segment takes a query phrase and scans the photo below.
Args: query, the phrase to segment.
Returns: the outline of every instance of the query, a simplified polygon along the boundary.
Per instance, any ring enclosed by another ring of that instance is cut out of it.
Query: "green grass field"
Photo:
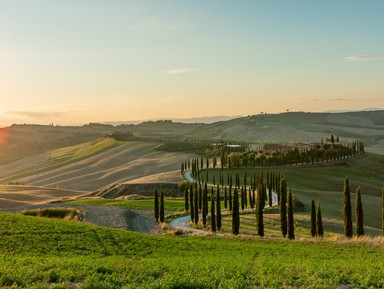
[[[285,241],[259,238],[223,238],[211,236],[193,236],[188,238],[169,235],[154,236],[115,229],[111,229],[60,220],[39,218],[5,213],[0,213],[0,287],[5,288],[76,288],[105,288],[291,288],[295,286],[306,288],[380,288],[384,286],[384,251],[382,245],[367,243],[345,242],[339,243],[324,241]]]
[[[358,185],[361,186],[362,198],[364,213],[364,224],[373,229],[368,232],[374,235],[381,234],[381,190],[384,183],[384,179],[381,173],[384,171],[384,155],[366,153],[366,154],[339,161],[315,165],[307,165],[301,166],[265,168],[264,171],[270,169],[281,173],[286,176],[288,187],[291,187],[293,192],[306,206],[307,212],[298,214],[308,214],[311,200],[320,201],[322,210],[323,217],[332,218],[338,220],[342,220],[342,196],[344,180],[345,176],[349,176],[350,181],[352,204],[354,209],[355,195],[355,190]],[[255,171],[260,173],[261,169],[244,169],[221,169],[226,183],[228,173],[234,175],[239,172],[241,182],[246,171],[248,178],[248,185],[250,182],[250,178]],[[212,181],[214,173],[217,181],[219,178],[219,169],[209,169],[209,180]],[[201,175],[206,177],[206,170],[201,170]]]
[[[99,199],[80,199],[72,201],[67,202],[67,204],[77,204],[90,205],[113,206],[120,206],[136,210],[154,210],[154,199],[127,200],[105,199]],[[166,198],[164,202],[164,207],[165,211],[184,211],[184,199],[172,199]]]

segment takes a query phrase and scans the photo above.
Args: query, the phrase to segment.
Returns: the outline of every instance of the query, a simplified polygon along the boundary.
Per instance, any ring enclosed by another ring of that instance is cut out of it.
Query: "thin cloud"
[[[363,62],[379,60],[381,58],[377,55],[371,54],[369,55],[359,55],[349,56],[344,58],[344,62]]]
[[[349,101],[349,99],[345,98],[331,98],[333,99],[328,99],[328,101],[341,101],[339,102],[345,101]]]
[[[58,118],[62,117],[69,112],[62,112],[54,111],[50,112],[38,111],[10,111],[5,114],[10,115],[14,115],[24,117],[30,119],[52,118]]]
[[[163,73],[170,75],[174,75],[187,73],[200,70],[200,69],[184,68],[176,68],[178,69],[174,69],[163,71]]]

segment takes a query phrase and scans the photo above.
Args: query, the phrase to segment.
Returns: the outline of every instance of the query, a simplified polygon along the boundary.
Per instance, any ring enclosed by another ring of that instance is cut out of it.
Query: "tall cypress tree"
[[[193,184],[191,184],[190,187],[189,195],[190,199],[190,209],[191,217],[191,221],[194,222],[194,212],[195,214],[194,205],[194,197],[193,188]]]
[[[237,188],[235,188],[233,197],[232,216],[232,233],[236,235],[239,233],[240,222],[239,215],[239,199],[238,192]]]
[[[207,183],[204,184],[203,196],[203,200],[202,215],[202,220],[204,228],[206,227],[206,219],[208,212],[208,208],[207,191]]]
[[[359,236],[363,236],[364,234],[363,215],[363,210],[361,196],[361,192],[360,187],[357,187],[356,192],[356,235]]]
[[[312,200],[311,205],[311,220],[310,224],[311,234],[312,237],[316,237],[317,233],[316,222],[316,213],[315,204],[314,200]]]
[[[157,223],[158,221],[159,223],[159,202],[157,189],[155,189],[154,204],[154,215]]]
[[[350,239],[353,235],[352,218],[351,201],[350,192],[349,180],[348,176],[347,176],[344,181],[344,185],[343,204],[343,212],[344,226],[345,236]]]
[[[211,228],[212,232],[216,232],[216,224],[215,207],[215,200],[213,191],[213,187],[212,189],[211,196]]]
[[[194,193],[195,191],[194,202],[194,223],[197,224],[198,224],[199,218],[199,192],[196,187],[195,188]]]
[[[320,202],[318,202],[317,210],[316,225],[317,229],[316,233],[318,237],[322,238],[324,234],[321,211]]]
[[[221,210],[220,197],[220,193],[219,186],[217,186],[216,201],[216,221],[217,219],[216,225],[218,230],[220,231],[222,225],[221,218]]]
[[[225,186],[224,189],[224,208],[227,209],[228,207],[228,201],[227,190],[227,186]]]
[[[285,178],[282,178],[280,182],[280,214],[281,230],[283,237],[286,237],[287,233],[287,226],[286,203],[287,201],[286,182]]]
[[[292,240],[295,238],[294,233],[294,224],[293,207],[293,198],[292,194],[291,189],[289,189],[288,196],[288,238]]]
[[[199,198],[198,207],[199,211],[202,211],[202,186],[200,182],[199,185]]]
[[[233,209],[232,208],[233,201],[232,194],[232,185],[230,185],[229,188],[229,197],[228,195],[229,201],[229,209],[231,213]]]
[[[159,214],[160,222],[163,223],[164,221],[164,195],[162,190],[160,193],[160,210]]]
[[[257,234],[260,236],[264,236],[264,232],[263,213],[263,203],[262,199],[263,193],[262,195],[263,190],[262,185],[263,187],[263,184],[259,184],[258,187],[258,191],[256,199],[256,216]]]
[[[241,199],[241,208],[243,211],[245,207],[244,196],[244,188],[242,185],[241,190],[241,197],[240,195]]]
[[[189,186],[187,184],[185,187],[185,210],[188,211],[189,209],[189,199],[188,190]]]

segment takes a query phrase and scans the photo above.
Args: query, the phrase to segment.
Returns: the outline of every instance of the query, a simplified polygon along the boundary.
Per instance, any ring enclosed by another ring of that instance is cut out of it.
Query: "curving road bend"
[[[188,215],[175,219],[169,223],[173,228],[180,229],[187,232],[194,233],[207,234],[210,232],[193,228],[188,225],[191,219],[190,215]],[[196,180],[192,177],[192,173],[189,169],[188,171],[184,171],[184,178],[191,182],[195,182]],[[277,206],[278,204],[278,198],[276,193],[272,191],[272,206]],[[230,212],[228,211],[222,211],[222,214],[230,214]],[[248,211],[253,210],[249,208],[244,210],[244,211]],[[269,207],[269,203],[265,207],[265,208]]]

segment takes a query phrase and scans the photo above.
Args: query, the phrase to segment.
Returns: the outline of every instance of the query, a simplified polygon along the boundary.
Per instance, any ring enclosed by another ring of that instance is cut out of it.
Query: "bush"
[[[297,197],[298,196],[293,196],[292,202],[293,204],[293,208],[295,212],[305,212],[305,207],[304,203],[301,202]]]
[[[178,184],[178,188],[179,192],[185,192],[186,187],[190,185],[190,182],[186,180],[184,180],[184,181]]]
[[[44,209],[30,210],[25,210],[21,212],[22,215],[31,216],[43,217],[52,218],[68,219],[73,220],[71,219],[76,219],[79,214],[79,212],[74,209],[70,208],[48,208]]]

